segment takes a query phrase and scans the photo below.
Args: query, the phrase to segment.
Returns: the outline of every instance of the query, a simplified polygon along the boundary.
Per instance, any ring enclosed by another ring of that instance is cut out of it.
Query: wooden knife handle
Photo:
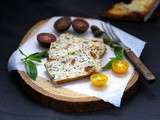
[[[140,74],[141,72],[142,74],[146,79],[146,80],[151,81],[155,80],[155,76],[153,74],[142,62],[134,53],[131,49],[125,49],[125,51],[129,59],[133,64],[134,66],[135,64],[135,67],[139,70]]]

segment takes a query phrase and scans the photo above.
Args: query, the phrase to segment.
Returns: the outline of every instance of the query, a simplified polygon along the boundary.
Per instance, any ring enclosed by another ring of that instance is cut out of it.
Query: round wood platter
[[[101,110],[105,108],[113,106],[109,103],[107,103],[100,99],[95,97],[83,95],[72,91],[70,90],[59,87],[58,88],[53,86],[49,81],[50,80],[44,80],[43,78],[39,77],[38,77],[36,81],[31,80],[31,79],[26,73],[22,71],[18,71],[18,72],[22,79],[21,80],[22,87],[24,88],[25,92],[35,100],[38,102],[48,106],[55,109],[56,110],[64,112],[87,112],[92,111]],[[123,96],[123,100],[124,100],[133,94],[137,90],[138,86],[138,79],[139,75],[138,72],[135,71],[133,76],[130,80],[125,90],[125,92]],[[44,23],[48,21],[49,20],[42,20],[32,27],[23,38],[20,44],[21,45],[27,41],[29,37],[33,36],[36,32]]]

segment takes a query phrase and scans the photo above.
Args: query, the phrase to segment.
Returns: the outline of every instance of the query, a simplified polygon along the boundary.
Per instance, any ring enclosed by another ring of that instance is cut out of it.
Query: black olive
[[[53,34],[49,33],[41,33],[37,35],[37,40],[40,44],[41,46],[45,47],[49,47],[51,42],[57,41],[56,40],[56,38]]]
[[[72,25],[73,29],[78,33],[83,33],[87,31],[89,27],[89,25],[87,21],[81,18],[76,18],[78,19],[73,20]]]
[[[68,30],[71,25],[71,21],[70,17],[63,17],[59,19],[55,22],[54,27],[57,32],[61,32],[61,33],[66,31],[67,30]]]

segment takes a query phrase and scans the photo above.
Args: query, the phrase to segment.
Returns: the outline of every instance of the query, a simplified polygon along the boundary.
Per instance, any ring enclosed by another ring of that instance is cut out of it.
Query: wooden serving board
[[[112,105],[109,103],[107,103],[102,100],[98,98],[84,95],[74,92],[70,90],[59,87],[59,88],[54,87],[48,80],[44,80],[43,78],[39,77],[38,77],[36,81],[31,80],[31,79],[26,73],[22,71],[18,71],[22,79],[21,78],[21,83],[24,89],[32,98],[40,103],[41,103],[55,109],[59,111],[68,112],[80,112],[93,111],[103,109]],[[137,89],[138,84],[138,80],[139,74],[135,71],[133,76],[129,82],[125,90],[125,92],[123,98],[124,99],[128,98],[127,97],[132,95]],[[28,39],[29,38],[34,35],[39,28],[46,22],[49,20],[44,20],[39,22],[30,29],[27,33],[22,40],[20,44],[21,45],[27,41]]]

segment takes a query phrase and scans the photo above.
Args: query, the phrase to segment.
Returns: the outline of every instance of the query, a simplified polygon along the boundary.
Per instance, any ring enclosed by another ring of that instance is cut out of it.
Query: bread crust
[[[86,71],[86,74],[81,76],[76,76],[78,77],[64,79],[58,80],[53,80],[52,77],[49,72],[46,65],[48,63],[44,64],[45,67],[47,71],[47,73],[52,83],[56,85],[57,84],[61,84],[73,81],[77,80],[88,77],[89,76],[92,74],[94,73],[87,73]],[[98,72],[98,71],[97,70],[97,72]]]
[[[126,11],[121,9],[121,12],[119,11],[118,10],[116,14],[115,11],[115,7],[114,9],[115,5],[121,4],[119,3],[115,4],[111,6],[112,7],[106,9],[103,15],[103,17],[114,20],[120,20],[135,21],[143,21],[145,17],[146,16],[148,15],[151,9],[153,9],[154,5],[156,4],[156,0],[148,0],[146,4],[145,3],[143,11],[139,12],[141,11]]]

